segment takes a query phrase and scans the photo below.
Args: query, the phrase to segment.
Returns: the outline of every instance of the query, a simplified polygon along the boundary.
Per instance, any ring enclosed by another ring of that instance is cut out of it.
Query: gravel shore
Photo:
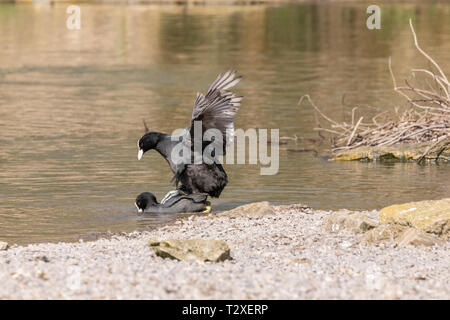
[[[220,215],[192,216],[178,221],[172,225],[155,230],[114,236],[91,242],[34,244],[26,246],[13,246],[5,251],[0,251],[0,299],[6,299],[450,299],[450,242],[446,242],[432,247],[412,247],[396,248],[388,243],[376,245],[367,245],[360,243],[360,235],[348,232],[328,233],[322,227],[322,220],[332,212],[285,206],[276,208],[276,214],[257,218],[241,217],[232,218]],[[231,249],[232,260],[217,263],[176,261],[158,257],[146,244],[150,238],[166,239],[171,238],[185,239],[196,238],[225,240]],[[364,213],[376,219],[378,211]]]

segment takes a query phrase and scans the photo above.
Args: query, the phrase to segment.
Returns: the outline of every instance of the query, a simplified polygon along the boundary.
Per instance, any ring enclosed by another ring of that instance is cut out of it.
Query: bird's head
[[[160,139],[160,134],[156,132],[148,132],[142,136],[138,141],[137,146],[138,144],[138,160],[140,160],[146,151],[150,150],[155,149]]]
[[[136,208],[137,208],[139,213],[142,213],[146,209],[157,204],[157,200],[155,196],[152,193],[148,192],[144,192],[137,196],[135,203]]]

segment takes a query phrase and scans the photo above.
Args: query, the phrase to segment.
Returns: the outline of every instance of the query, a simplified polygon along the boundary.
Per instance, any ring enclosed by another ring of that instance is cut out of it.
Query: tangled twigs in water
[[[416,48],[434,67],[437,71],[422,69],[412,69],[412,74],[418,73],[423,76],[428,88],[424,89],[405,80],[406,86],[399,87],[392,70],[391,58],[389,58],[389,70],[393,82],[394,90],[406,98],[411,107],[402,113],[395,109],[395,114],[390,114],[386,111],[375,115],[370,123],[364,123],[362,117],[355,123],[356,108],[352,108],[352,120],[350,125],[345,122],[340,123],[329,117],[315,105],[309,95],[302,96],[299,101],[299,105],[306,99],[315,110],[316,119],[318,114],[329,123],[329,127],[323,127],[317,119],[315,130],[330,134],[332,143],[333,151],[349,150],[363,146],[387,146],[399,143],[415,143],[428,142],[432,143],[418,160],[420,164],[431,152],[440,147],[436,161],[440,155],[450,144],[450,84],[446,75],[437,63],[419,46],[411,20],[410,25]]]

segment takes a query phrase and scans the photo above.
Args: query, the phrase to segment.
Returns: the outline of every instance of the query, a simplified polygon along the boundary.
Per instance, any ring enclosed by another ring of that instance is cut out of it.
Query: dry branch
[[[352,119],[351,124],[337,122],[327,115],[315,105],[309,95],[302,96],[299,101],[299,105],[306,99],[318,114],[329,123],[329,127],[320,125],[320,121],[316,120],[317,127],[313,129],[331,134],[333,151],[349,150],[363,146],[387,146],[402,143],[410,144],[427,142],[431,144],[417,162],[422,162],[426,156],[437,148],[441,148],[441,153],[450,143],[450,86],[448,78],[440,66],[419,45],[411,20],[410,25],[416,49],[432,64],[434,70],[420,69],[411,69],[415,82],[411,83],[405,80],[405,86],[398,86],[392,67],[391,57],[388,63],[390,73],[393,83],[394,90],[404,97],[412,107],[400,113],[396,107],[394,115],[389,115],[388,111],[381,112],[373,117],[370,123],[362,123],[363,116],[355,123],[356,107],[352,109]],[[414,73],[423,77],[429,88],[422,88],[416,81],[421,78]]]

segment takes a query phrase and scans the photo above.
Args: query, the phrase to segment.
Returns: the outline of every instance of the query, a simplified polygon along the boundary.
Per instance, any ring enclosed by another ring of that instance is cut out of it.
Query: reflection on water
[[[143,134],[142,118],[146,119],[152,130],[169,132],[188,124],[196,91],[204,91],[217,74],[231,67],[238,69],[245,77],[236,90],[245,97],[236,121],[237,128],[279,128],[282,136],[314,137],[312,112],[308,106],[296,107],[299,96],[308,93],[329,114],[340,120],[349,119],[352,107],[358,105],[363,112],[372,113],[403,103],[392,91],[386,60],[392,54],[394,68],[399,78],[406,77],[408,68],[423,66],[424,62],[414,49],[407,22],[413,16],[421,44],[448,71],[450,66],[450,6],[446,4],[421,5],[401,4],[382,4],[382,30],[374,31],[365,28],[365,6],[358,4],[332,5],[309,5],[289,7],[237,7],[115,6],[82,4],[82,29],[76,32],[65,28],[65,6],[0,5],[0,239],[15,243],[70,240],[95,232],[126,231],[167,222],[171,217],[143,217],[136,214],[133,204],[135,196],[143,191],[152,191],[160,199],[170,188],[171,172],[163,159],[154,152],[137,161],[136,140]],[[331,163],[304,153],[291,153],[281,150],[280,171],[276,176],[260,176],[258,166],[225,166],[231,180],[220,199],[213,201],[213,209],[218,211],[252,201],[267,200],[276,203],[303,202],[317,208],[373,209],[397,202],[441,198],[449,195],[450,170],[448,165],[420,167],[414,164]],[[344,107],[341,101],[345,92]]]

